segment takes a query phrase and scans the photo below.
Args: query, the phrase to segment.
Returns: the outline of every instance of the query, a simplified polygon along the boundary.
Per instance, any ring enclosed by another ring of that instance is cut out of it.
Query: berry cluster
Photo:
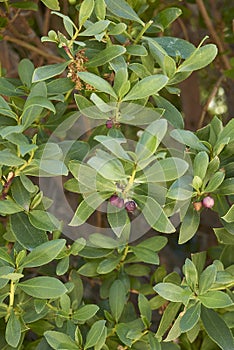
[[[117,195],[112,195],[109,200],[110,200],[110,204],[116,207],[121,209],[121,208],[125,207],[125,209],[129,212],[134,212],[137,206],[135,202],[136,201],[131,200],[124,203],[124,199],[120,197]]]

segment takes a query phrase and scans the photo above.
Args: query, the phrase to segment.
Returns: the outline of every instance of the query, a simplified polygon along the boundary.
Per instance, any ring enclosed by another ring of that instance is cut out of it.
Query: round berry
[[[124,204],[124,202],[123,198],[121,198],[117,195],[112,195],[110,198],[110,204],[118,208],[123,208]]]
[[[199,211],[202,207],[202,203],[200,200],[199,202],[195,202],[194,201],[193,206],[196,211]]]
[[[212,208],[214,205],[214,199],[212,197],[208,196],[204,198],[202,202],[203,206],[207,208]]]
[[[109,130],[110,129],[113,127],[113,121],[110,119],[106,121],[106,126]]]
[[[128,212],[132,212],[135,211],[135,210],[137,206],[135,202],[136,201],[131,200],[125,203],[125,208]]]

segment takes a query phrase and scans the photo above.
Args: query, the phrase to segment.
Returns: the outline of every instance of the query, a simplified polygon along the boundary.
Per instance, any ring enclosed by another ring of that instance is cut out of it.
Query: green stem
[[[134,42],[134,44],[137,44],[139,42],[146,31],[151,25],[153,22],[151,19],[149,22],[145,24],[145,25],[139,33],[136,38]]]
[[[134,182],[136,174],[136,165],[135,163],[134,168],[132,174],[125,189],[124,190],[123,194],[126,195],[131,188]]]

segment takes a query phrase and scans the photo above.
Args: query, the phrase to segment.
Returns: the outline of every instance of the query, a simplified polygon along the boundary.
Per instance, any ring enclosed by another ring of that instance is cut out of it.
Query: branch
[[[221,58],[223,62],[225,69],[231,69],[231,66],[229,60],[227,56],[224,52],[225,52],[225,49],[222,42],[217,33],[210,18],[208,14],[205,6],[203,2],[203,0],[196,0],[197,5],[200,12],[209,31],[214,40],[217,45],[218,48],[221,55]]]
[[[206,114],[209,106],[212,100],[215,96],[217,93],[220,86],[222,82],[225,77],[222,75],[217,81],[213,88],[213,89],[210,94],[205,105],[204,106],[202,110],[201,116],[198,125],[198,129],[202,127],[204,120]]]
[[[14,38],[7,35],[6,35],[2,38],[6,41],[14,43],[31,51],[33,51],[49,60],[49,59],[55,62],[61,63],[59,62],[64,62],[64,59],[61,58],[48,53],[30,44],[19,39]]]

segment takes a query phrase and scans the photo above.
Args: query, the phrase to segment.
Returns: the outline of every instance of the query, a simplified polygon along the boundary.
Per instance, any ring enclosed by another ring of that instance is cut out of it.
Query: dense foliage
[[[180,8],[169,7],[157,12],[157,1],[85,0],[74,6],[71,18],[61,12],[57,0],[42,0],[44,4],[54,11],[52,15],[63,22],[62,32],[51,29],[41,40],[46,45],[47,41],[57,47],[62,59],[57,63],[35,67],[31,60],[24,58],[18,64],[18,78],[0,77],[0,213],[1,217],[0,278],[0,349],[66,349],[123,350],[129,349],[174,350],[178,349],[229,350],[234,349],[233,330],[233,303],[234,267],[233,263],[234,227],[234,119],[225,123],[215,115],[209,124],[195,132],[185,129],[182,113],[171,101],[181,92],[177,86],[194,72],[211,64],[219,52],[214,43],[206,43],[207,37],[201,38],[198,47],[183,39],[167,35],[167,29],[181,14]],[[164,264],[160,263],[161,251],[174,236],[178,236],[177,249],[197,235],[202,213],[208,215],[210,211],[216,212],[216,221],[210,234],[218,243],[209,251],[191,251],[181,270],[167,271]],[[26,2],[10,2],[5,5],[37,11],[36,3]]]

